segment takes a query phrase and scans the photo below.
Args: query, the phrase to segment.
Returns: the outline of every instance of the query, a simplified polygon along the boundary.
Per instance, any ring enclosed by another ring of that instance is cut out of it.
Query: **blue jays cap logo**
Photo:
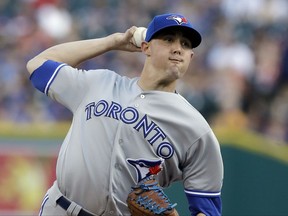
[[[177,15],[172,15],[170,16],[165,19],[170,20],[174,20],[178,25],[182,25],[184,22],[184,24],[188,24],[188,20],[184,17],[181,17]]]

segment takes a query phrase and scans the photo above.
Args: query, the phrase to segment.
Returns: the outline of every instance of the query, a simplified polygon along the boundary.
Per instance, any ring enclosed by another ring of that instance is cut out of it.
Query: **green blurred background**
[[[223,207],[223,215],[230,216],[280,216],[288,215],[288,207],[287,203],[288,199],[288,150],[287,146],[276,145],[254,134],[248,134],[243,132],[237,132],[238,135],[233,137],[230,141],[220,135],[220,141],[223,139],[221,146],[223,156],[225,171],[222,195]],[[168,194],[173,197],[173,201],[178,203],[179,212],[183,215],[189,215],[187,208],[187,203],[180,184],[176,184],[167,190]],[[257,147],[252,149],[251,145],[256,145]],[[175,193],[179,196],[174,199]],[[229,133],[232,131],[228,130],[225,132]]]

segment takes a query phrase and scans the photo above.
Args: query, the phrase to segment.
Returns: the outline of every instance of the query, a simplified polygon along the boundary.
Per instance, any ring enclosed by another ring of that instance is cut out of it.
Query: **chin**
[[[170,70],[170,76],[175,78],[176,79],[182,78],[181,77],[185,74],[181,72],[177,67],[177,69],[173,68],[175,69]]]

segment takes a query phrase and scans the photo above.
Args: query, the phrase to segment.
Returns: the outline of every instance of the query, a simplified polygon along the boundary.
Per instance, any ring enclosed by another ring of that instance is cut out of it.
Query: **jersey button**
[[[112,215],[114,214],[114,211],[110,211],[109,214]]]
[[[137,102],[134,106],[137,108],[138,106],[139,108],[139,104]]]
[[[146,96],[142,94],[141,93],[140,98],[144,99],[145,97]]]

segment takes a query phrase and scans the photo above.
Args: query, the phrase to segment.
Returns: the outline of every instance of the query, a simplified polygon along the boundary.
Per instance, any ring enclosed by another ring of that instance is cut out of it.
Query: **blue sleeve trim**
[[[222,208],[222,203],[220,195],[215,195],[218,193],[208,193],[206,194],[210,194],[208,196],[204,196],[206,193],[202,193],[199,195],[194,194],[196,193],[190,194],[192,193],[186,193],[187,190],[185,190],[186,195],[188,200],[189,205],[189,209],[191,213],[192,216],[196,216],[198,213],[202,213],[208,216],[221,216]]]
[[[57,75],[59,71],[62,67],[66,65],[65,63],[61,63],[50,60],[45,61],[40,67],[35,70],[30,77],[30,79],[34,87],[36,88],[47,95],[50,87],[53,81]]]

